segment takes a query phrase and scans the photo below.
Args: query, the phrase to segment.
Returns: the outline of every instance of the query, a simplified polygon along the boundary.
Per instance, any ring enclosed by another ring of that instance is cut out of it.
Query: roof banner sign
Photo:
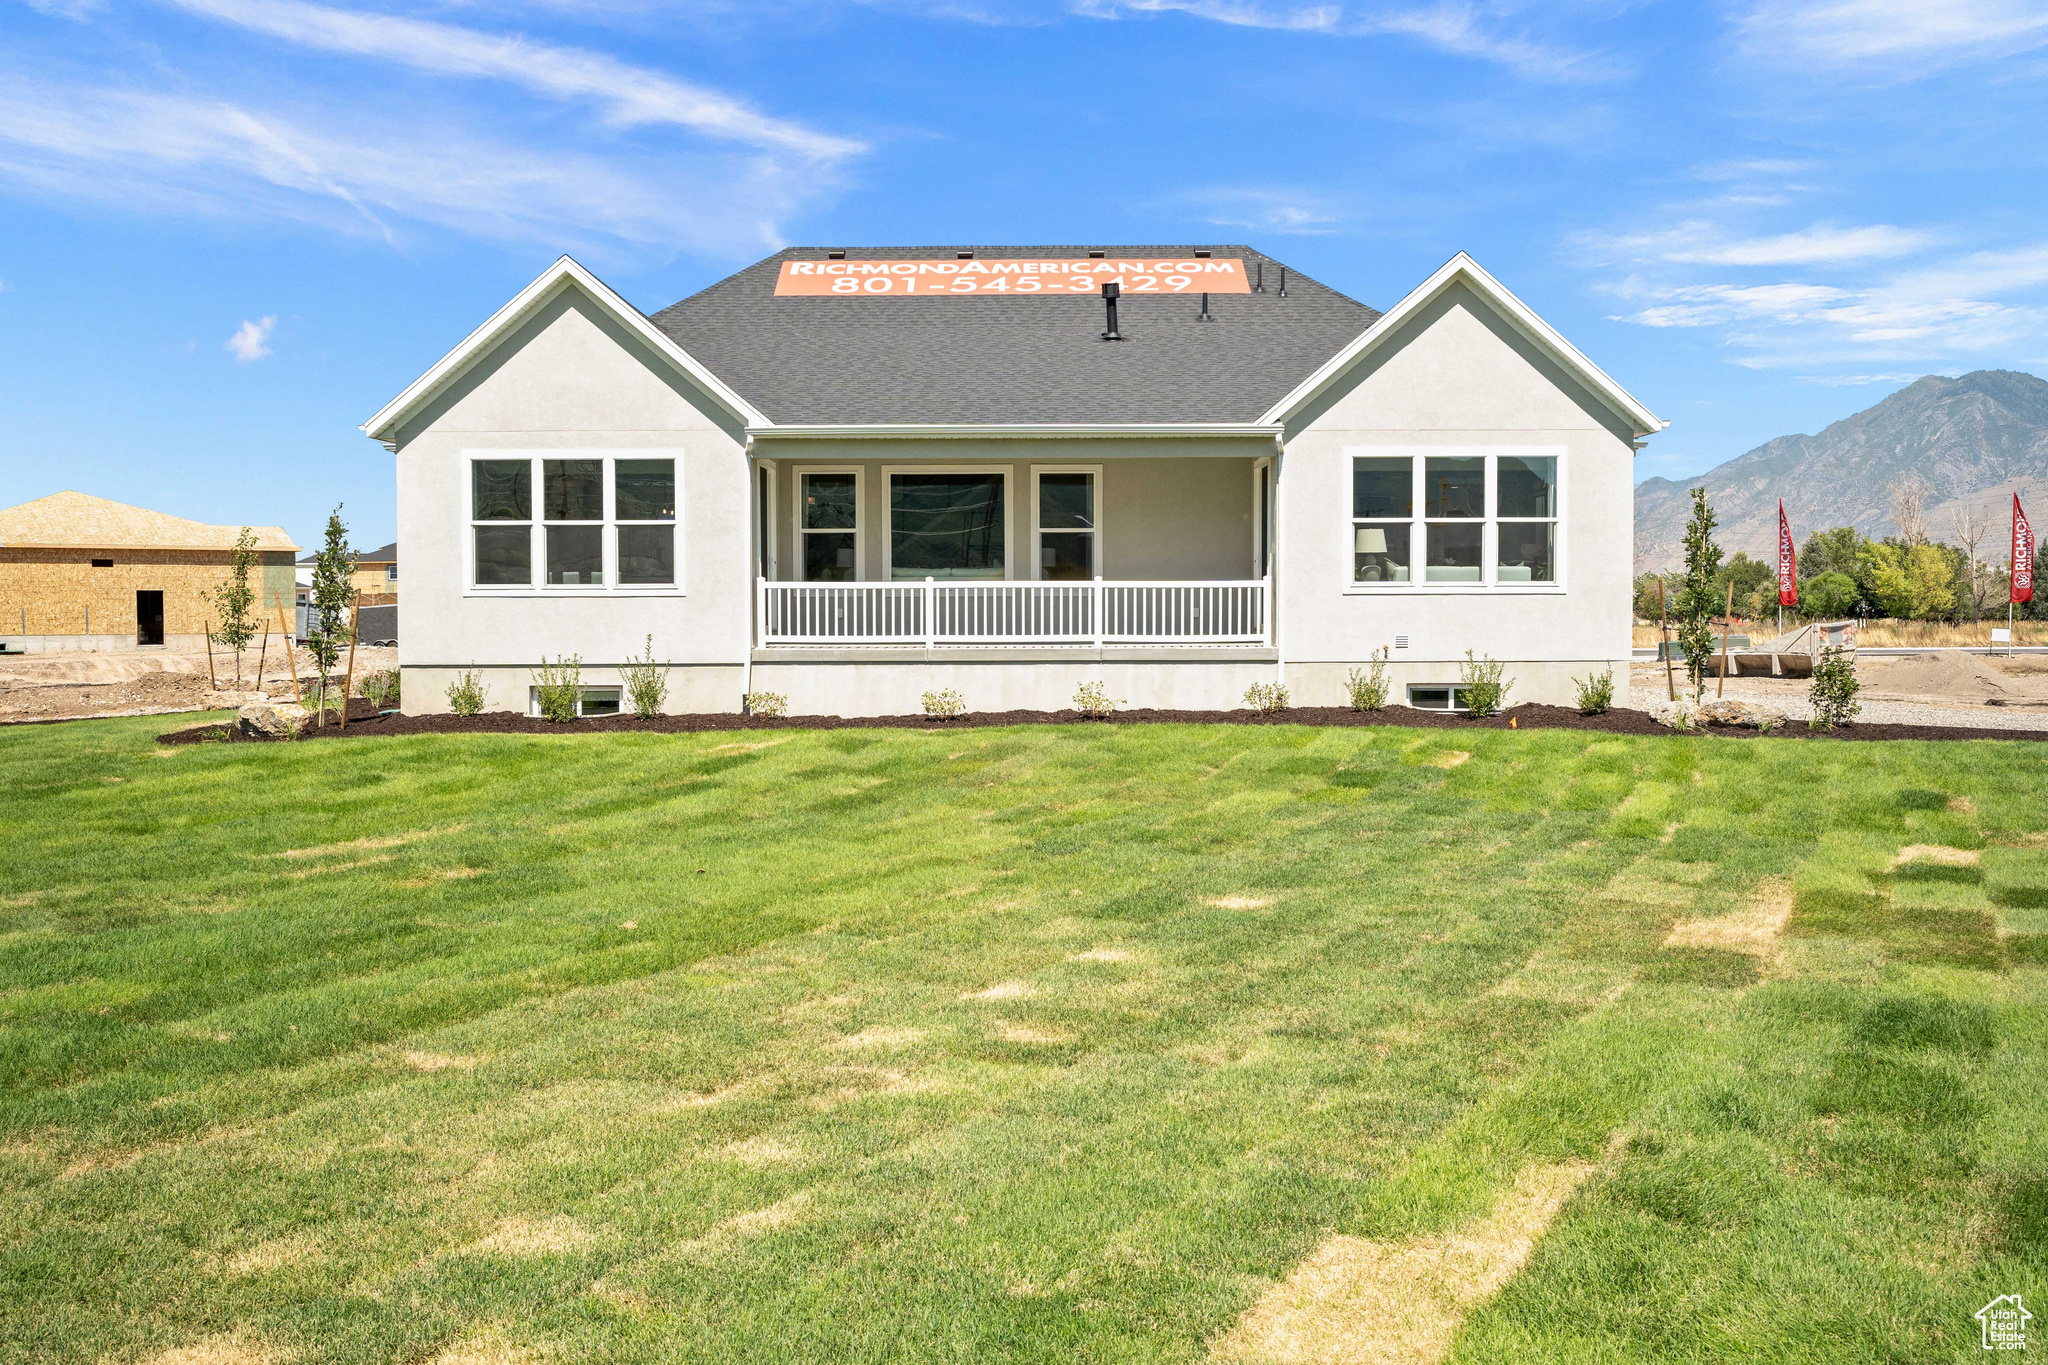
[[[1117,282],[1127,294],[1251,293],[1242,259],[1189,257],[1180,259],[1112,259],[826,260],[782,262],[775,289],[776,296],[865,295],[883,297],[998,295],[1094,295],[1104,283]]]

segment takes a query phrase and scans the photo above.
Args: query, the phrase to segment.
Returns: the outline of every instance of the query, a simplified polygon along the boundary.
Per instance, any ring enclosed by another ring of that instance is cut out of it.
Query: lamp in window
[[[1355,573],[1356,581],[1365,582],[1381,582],[1385,572],[1381,558],[1387,554],[1387,541],[1384,527],[1362,527],[1355,530],[1355,550],[1357,558]]]

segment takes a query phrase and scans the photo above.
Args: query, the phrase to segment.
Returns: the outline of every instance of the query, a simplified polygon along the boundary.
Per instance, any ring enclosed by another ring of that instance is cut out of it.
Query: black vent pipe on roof
[[[1255,263],[1256,277],[1253,292],[1261,294],[1265,292],[1263,281],[1263,262]]]
[[[1277,296],[1281,298],[1289,297],[1286,285],[1287,273],[1286,269],[1283,265],[1280,269],[1280,282]]]
[[[1101,295],[1105,302],[1107,328],[1101,335],[1101,339],[1107,341],[1120,341],[1124,340],[1119,331],[1118,322],[1117,300],[1121,292],[1121,287],[1119,283],[1113,281],[1104,283],[1101,287]]]
[[[1209,295],[1206,291],[1201,294],[1201,309],[1197,317],[1197,322],[1214,322],[1209,310]]]

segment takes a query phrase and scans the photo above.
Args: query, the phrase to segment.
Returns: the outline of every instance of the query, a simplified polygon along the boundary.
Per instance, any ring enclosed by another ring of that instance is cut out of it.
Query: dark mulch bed
[[[584,719],[564,725],[505,711],[472,716],[378,714],[367,701],[356,701],[345,731],[334,725],[306,730],[305,739],[431,734],[689,733],[785,729],[963,729],[1018,725],[1137,723],[1345,726],[1398,726],[1429,729],[1568,729],[1630,735],[1672,736],[1677,733],[1640,710],[1618,709],[1590,717],[1570,708],[1528,703],[1484,719],[1396,706],[1368,714],[1344,708],[1291,708],[1281,712],[1120,710],[1112,722],[1089,720],[1076,711],[972,713],[941,721],[919,715],[872,717],[813,716],[770,718],[733,714],[670,715],[645,720],[629,716]],[[1849,740],[1934,740],[1971,739],[2048,740],[2048,731],[2019,731],[1891,724],[1855,724],[1824,733],[1794,722],[1766,738],[1822,737]],[[228,726],[212,723],[159,736],[165,745],[243,739]],[[1714,728],[1698,732],[1732,738],[1759,738],[1752,730]]]

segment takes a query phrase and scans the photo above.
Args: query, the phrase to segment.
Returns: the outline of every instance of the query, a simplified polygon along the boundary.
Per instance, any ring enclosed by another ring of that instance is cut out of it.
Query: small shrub
[[[486,691],[481,674],[476,668],[472,667],[463,671],[446,690],[446,697],[452,712],[459,716],[470,717],[481,713],[486,701]]]
[[[1827,730],[1849,722],[1862,710],[1856,698],[1860,688],[1853,662],[1840,647],[1825,648],[1815,663],[1809,697],[1812,708],[1811,728]]]
[[[369,700],[381,711],[398,705],[401,690],[399,673],[396,669],[367,672],[357,680],[357,691],[359,695]]]
[[[543,655],[543,665],[537,672],[535,682],[538,693],[538,707],[543,718],[556,723],[565,723],[576,719],[580,697],[580,655],[561,656],[550,664]]]
[[[1347,673],[1347,688],[1352,709],[1362,712],[1382,709],[1386,704],[1390,688],[1387,673],[1388,647],[1382,646],[1372,652],[1368,670],[1363,672],[1354,667]]]
[[[1514,679],[1503,679],[1504,664],[1489,657],[1475,657],[1474,652],[1468,649],[1465,662],[1460,665],[1460,691],[1469,714],[1474,717],[1487,717],[1500,712],[1509,689],[1513,686]]]
[[[788,698],[783,694],[763,691],[747,693],[744,698],[744,706],[747,713],[751,715],[775,718],[786,716],[788,711]]]
[[[1124,700],[1109,697],[1105,684],[1097,681],[1080,684],[1074,696],[1074,705],[1083,716],[1092,719],[1105,719],[1113,715],[1116,708],[1124,704]]]
[[[1262,714],[1272,714],[1286,709],[1291,705],[1289,692],[1285,684],[1275,683],[1256,683],[1250,686],[1244,696],[1245,702],[1253,709]]]
[[[635,715],[643,719],[661,715],[668,693],[668,664],[655,664],[652,651],[652,638],[650,633],[646,638],[644,658],[629,657],[621,669],[626,694]]]
[[[1686,710],[1681,706],[1673,714],[1671,724],[1674,731],[1681,733],[1690,733],[1695,727],[1695,721],[1692,713]]]
[[[1773,717],[1765,716],[1759,718],[1756,724],[1756,729],[1759,735],[1768,735],[1779,728],[1780,721]]]
[[[966,706],[964,699],[956,689],[947,688],[928,691],[922,694],[921,701],[924,716],[941,719],[956,717],[964,713]]]
[[[1581,714],[1592,715],[1606,713],[1613,705],[1614,687],[1613,672],[1611,667],[1599,676],[1590,675],[1584,679],[1572,678],[1576,686],[1578,708]]]

